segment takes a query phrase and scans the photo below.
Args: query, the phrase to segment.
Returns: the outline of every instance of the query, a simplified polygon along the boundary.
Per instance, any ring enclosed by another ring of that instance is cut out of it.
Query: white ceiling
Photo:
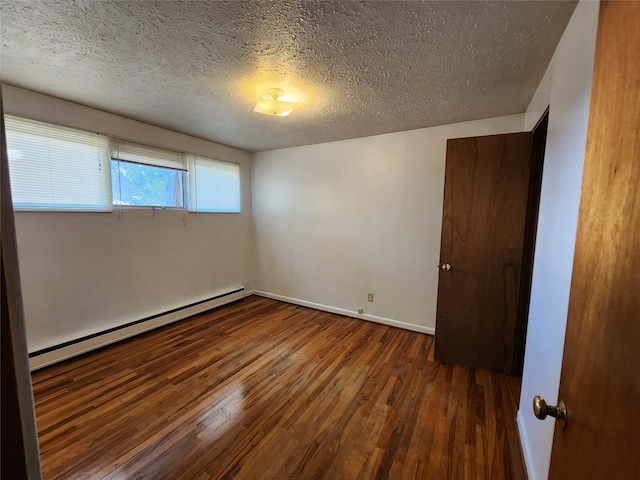
[[[367,1],[139,1],[46,1],[2,0],[0,7],[1,35],[1,81],[249,151],[258,151],[344,139],[524,112],[542,77],[576,3],[563,1]],[[299,105],[289,117],[264,116],[252,111],[257,100],[268,87],[280,87]]]

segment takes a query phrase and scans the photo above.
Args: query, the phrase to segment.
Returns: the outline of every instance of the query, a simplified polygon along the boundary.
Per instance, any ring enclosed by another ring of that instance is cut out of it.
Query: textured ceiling
[[[1,33],[1,81],[249,151],[296,146],[524,112],[542,77],[575,6],[575,2],[529,1],[421,1],[232,1],[31,1],[2,0],[0,7]],[[280,87],[300,106],[288,117],[264,116],[252,111],[257,100],[268,87]]]

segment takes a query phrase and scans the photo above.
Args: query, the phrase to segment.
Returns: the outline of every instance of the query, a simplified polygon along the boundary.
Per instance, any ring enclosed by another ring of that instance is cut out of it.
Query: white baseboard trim
[[[256,295],[298,305],[351,317],[374,322],[417,332],[435,335],[435,329],[430,327],[426,327],[368,314],[359,314],[358,312],[317,303],[270,293],[258,290],[253,290],[252,293]]]
[[[99,333],[91,338],[75,342],[66,342],[58,348],[45,348],[45,353],[37,353],[29,358],[29,362],[31,371],[39,369],[68,359],[105,346],[157,328],[221,306],[241,299],[253,294],[253,291],[242,290],[234,293],[216,295],[217,298],[155,317],[149,320],[102,334]]]
[[[532,480],[536,480],[534,476],[533,460],[531,457],[531,452],[528,441],[529,437],[527,433],[525,424],[522,419],[522,415],[519,409],[516,416],[516,423],[518,431],[522,453],[523,453],[524,460],[527,477]]]

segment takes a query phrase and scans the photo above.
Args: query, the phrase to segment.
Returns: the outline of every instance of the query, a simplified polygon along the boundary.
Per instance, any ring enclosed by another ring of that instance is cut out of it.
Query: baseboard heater
[[[88,335],[29,353],[29,361],[31,370],[36,370],[105,346],[148,331],[204,312],[225,304],[241,299],[248,295],[243,286],[238,288],[206,299],[183,306]]]

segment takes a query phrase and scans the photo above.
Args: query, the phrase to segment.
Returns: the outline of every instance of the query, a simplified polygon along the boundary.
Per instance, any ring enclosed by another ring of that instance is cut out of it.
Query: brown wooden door
[[[443,362],[476,367],[498,372],[512,373],[516,330],[516,319],[529,181],[532,137],[530,132],[448,140],[447,151],[440,264],[450,264],[451,270],[440,269],[437,308],[435,348],[436,359]]]
[[[556,426],[552,452],[550,477],[554,479],[640,479],[640,133],[640,55],[639,2],[610,2],[601,5],[584,170],[559,398],[565,399],[568,411],[568,422],[565,431]]]

